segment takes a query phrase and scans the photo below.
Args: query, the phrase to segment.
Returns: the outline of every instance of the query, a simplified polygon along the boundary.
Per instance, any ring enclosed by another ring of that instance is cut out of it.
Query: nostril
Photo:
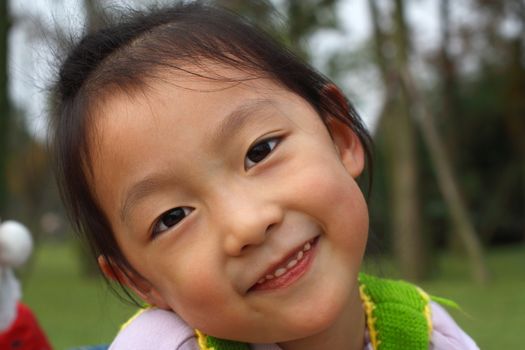
[[[245,252],[249,249],[248,248],[262,244],[266,239],[267,237],[276,226],[276,224],[272,224],[268,225],[263,235],[259,235],[259,238],[253,240],[245,244],[240,248],[240,252]]]
[[[266,229],[265,233],[268,235],[273,229],[276,225],[277,224],[270,224]]]

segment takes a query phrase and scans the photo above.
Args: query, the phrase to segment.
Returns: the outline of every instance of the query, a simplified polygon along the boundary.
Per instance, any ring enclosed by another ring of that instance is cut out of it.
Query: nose
[[[221,195],[216,206],[217,219],[215,221],[220,229],[224,251],[231,256],[240,256],[251,248],[261,245],[266,240],[268,235],[274,231],[282,220],[283,215],[282,210],[279,205],[268,197],[268,190],[265,194],[261,189],[255,189],[237,188],[234,190],[229,190]]]

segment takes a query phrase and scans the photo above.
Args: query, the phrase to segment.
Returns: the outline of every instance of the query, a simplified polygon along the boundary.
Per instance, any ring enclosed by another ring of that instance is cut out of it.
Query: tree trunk
[[[408,102],[404,93],[400,92],[396,99],[394,109],[385,122],[386,130],[389,130],[385,134],[389,155],[388,165],[390,169],[390,187],[394,253],[399,264],[400,270],[404,278],[415,281],[424,277],[425,273],[426,258],[421,229],[421,217],[418,192],[418,167],[414,127],[409,115]]]
[[[409,115],[409,97],[400,82],[398,75],[392,67],[393,63],[389,62],[384,52],[386,36],[380,26],[380,13],[375,0],[370,0],[369,5],[374,31],[376,59],[386,90],[387,103],[393,106],[392,110],[384,116],[383,125],[386,149],[385,150],[389,172],[388,178],[389,182],[391,221],[394,253],[403,277],[410,280],[419,280],[425,276],[427,269],[425,244],[423,239],[420,220],[421,216],[418,191],[418,167],[415,132],[413,122]],[[393,19],[395,24],[394,37],[394,44],[396,51],[395,65],[405,64],[407,59],[409,50],[407,29],[403,11],[403,1],[397,1]]]
[[[439,186],[446,202],[456,231],[464,245],[470,260],[473,278],[480,283],[487,283],[489,275],[485,264],[482,245],[468,216],[466,207],[459,193],[457,183],[453,175],[452,168],[443,144],[436,129],[433,115],[424,103],[423,99],[419,94],[411,75],[407,67],[403,66],[402,76],[404,84],[412,97],[411,101],[416,111],[417,120],[419,124],[425,142],[428,148],[434,167]]]
[[[8,153],[8,144],[10,124],[10,111],[8,87],[8,43],[9,21],[8,6],[7,1],[0,1],[0,220],[5,215],[8,205],[7,167]]]
[[[454,151],[460,148],[460,136],[462,131],[460,113],[460,106],[457,88],[459,86],[456,71],[456,65],[449,52],[450,42],[450,0],[441,0],[440,5],[441,48],[440,51],[440,59],[439,70],[442,76],[441,85],[441,94],[443,97],[443,102],[442,109],[439,114],[440,124],[446,126],[447,142],[446,148],[451,156],[451,161],[454,166],[457,162],[454,158]]]
[[[445,146],[452,166],[457,169],[462,164],[458,161],[455,150],[461,149],[461,135],[464,129],[462,125],[462,120],[459,108],[460,106],[457,89],[459,85],[457,79],[455,65],[449,52],[450,42],[450,0],[440,0],[439,16],[441,35],[441,45],[439,59],[438,71],[441,75],[440,94],[442,98],[441,110],[437,113],[439,117],[439,121],[436,120],[436,128],[442,130],[447,137],[447,142]],[[454,232],[455,226],[451,225],[450,233],[446,236],[448,248],[453,251],[461,252],[463,248],[459,233]]]
[[[426,249],[422,235],[420,202],[419,198],[418,173],[419,166],[418,161],[416,136],[414,124],[410,114],[410,106],[412,102],[404,86],[400,84],[398,90],[398,101],[399,107],[396,119],[397,127],[391,130],[397,130],[391,143],[394,167],[392,182],[394,195],[394,216],[395,246],[403,274],[407,279],[414,280],[422,279],[426,274]],[[396,0],[394,14],[394,42],[396,50],[396,67],[407,65],[409,54],[409,36],[404,11],[404,0]]]
[[[521,172],[522,180],[522,187],[525,191],[525,117],[525,101],[523,97],[525,94],[525,70],[521,61],[525,51],[524,45],[521,39],[517,38],[511,42],[511,59],[507,69],[510,82],[505,93],[505,107],[504,120],[508,135],[517,154],[521,162],[521,169],[517,170]],[[522,25],[525,26],[525,5],[524,3],[522,14]],[[523,192],[522,202],[525,204],[525,192]],[[525,225],[522,236],[525,237]],[[525,210],[525,205],[522,206]],[[525,217],[524,211],[523,217]]]

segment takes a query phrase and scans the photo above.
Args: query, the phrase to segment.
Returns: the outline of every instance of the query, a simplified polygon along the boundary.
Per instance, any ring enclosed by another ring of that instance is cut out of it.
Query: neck
[[[326,329],[321,332],[308,337],[278,344],[283,350],[315,350],[320,349],[343,350],[362,350],[364,344],[365,322],[365,315],[359,293],[357,285],[349,299],[349,301],[337,319]]]

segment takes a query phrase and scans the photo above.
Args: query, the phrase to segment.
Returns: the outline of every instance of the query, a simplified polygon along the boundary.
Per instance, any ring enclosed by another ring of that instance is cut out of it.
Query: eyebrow
[[[156,191],[166,183],[165,179],[160,175],[152,174],[154,175],[149,175],[138,181],[133,185],[130,188],[127,193],[122,202],[120,213],[120,217],[123,222],[125,222],[127,218],[132,207],[133,207],[141,200]]]
[[[227,115],[214,131],[210,139],[211,139],[212,144],[221,144],[226,139],[235,134],[240,130],[253,118],[256,113],[266,109],[269,107],[274,107],[274,102],[269,99],[252,99],[240,105]]]
[[[274,101],[267,99],[252,99],[238,106],[221,121],[218,126],[211,135],[210,139],[213,145],[218,145],[242,129],[247,124],[249,120],[253,118],[255,113],[274,105]],[[139,201],[155,192],[169,181],[164,175],[158,174],[153,174],[147,176],[133,184],[126,193],[121,205],[120,216],[121,221],[125,222],[131,210]]]

